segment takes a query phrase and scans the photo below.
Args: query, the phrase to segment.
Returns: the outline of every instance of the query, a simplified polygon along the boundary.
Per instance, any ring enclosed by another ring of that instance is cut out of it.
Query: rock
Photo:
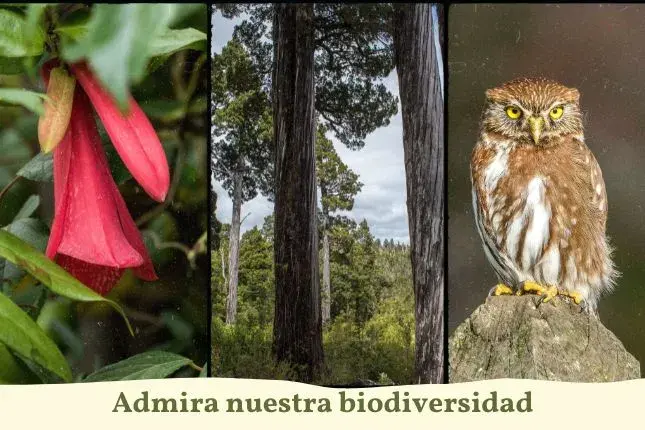
[[[449,377],[451,383],[500,378],[519,378],[579,382],[606,382],[640,378],[640,364],[624,347],[617,337],[603,325],[597,317],[581,311],[580,307],[564,299],[557,298],[547,303],[540,303],[540,297],[531,295],[490,297],[480,306],[455,331],[449,340]]]

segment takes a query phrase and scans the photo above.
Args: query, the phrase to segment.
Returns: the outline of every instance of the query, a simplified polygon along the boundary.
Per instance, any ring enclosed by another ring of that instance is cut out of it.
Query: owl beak
[[[540,136],[543,128],[544,122],[543,118],[539,117],[530,117],[528,120],[531,134],[534,142],[537,145],[539,142]]]

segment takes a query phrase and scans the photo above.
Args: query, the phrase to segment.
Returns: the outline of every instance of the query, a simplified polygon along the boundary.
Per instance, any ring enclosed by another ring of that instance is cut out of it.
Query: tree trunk
[[[298,373],[298,379],[308,383],[315,378],[323,362],[321,308],[319,279],[318,238],[316,215],[315,138],[314,93],[314,36],[312,4],[276,4],[274,10],[273,34],[274,56],[273,81],[274,125],[274,139],[276,151],[275,190],[275,221],[274,248],[276,289],[274,331],[274,352],[277,360],[290,363]]]
[[[322,297],[322,325],[326,324],[330,319],[330,310],[331,298],[330,293],[331,289],[330,284],[330,248],[328,227],[325,224],[323,231],[323,246],[322,244],[323,255]]]
[[[232,203],[233,209],[229,236],[228,293],[227,297],[226,324],[234,324],[236,320],[238,293],[239,252],[241,217],[242,195],[242,172],[238,170],[234,173],[233,182],[233,190]]]
[[[408,215],[415,300],[415,340],[416,348],[415,367],[418,383],[441,383],[444,379],[444,225],[444,157],[443,134],[443,104],[433,34],[431,4],[396,4],[394,29],[395,56],[402,110]]]
[[[210,215],[210,223],[209,221],[210,233],[211,249],[215,250],[219,250],[220,242],[220,238],[219,236],[221,228],[221,224],[218,220],[216,215],[217,203],[217,194],[212,186],[208,188],[211,201],[211,208],[212,212]]]

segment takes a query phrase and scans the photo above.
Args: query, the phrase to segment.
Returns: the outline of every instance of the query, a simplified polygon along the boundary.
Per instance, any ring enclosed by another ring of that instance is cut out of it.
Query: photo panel
[[[422,4],[320,4],[215,4],[212,17],[212,205],[216,218],[212,235],[212,377],[225,377],[292,380],[330,386],[365,386],[444,382],[444,240],[443,57],[440,37],[444,14],[441,6]]]
[[[209,17],[206,4],[3,4],[0,8],[0,274],[0,384],[80,382],[206,376],[209,351],[208,308],[209,289],[208,222],[208,98],[209,78],[207,46]]]
[[[522,378],[585,382],[602,382],[639,378],[645,351],[642,340],[643,319],[641,309],[644,299],[638,287],[643,269],[640,254],[645,237],[642,225],[643,177],[640,161],[645,155],[641,119],[645,106],[642,88],[645,30],[642,25],[645,9],[641,5],[547,4],[451,4],[448,24],[448,200],[449,214],[448,233],[450,382],[503,378]]]

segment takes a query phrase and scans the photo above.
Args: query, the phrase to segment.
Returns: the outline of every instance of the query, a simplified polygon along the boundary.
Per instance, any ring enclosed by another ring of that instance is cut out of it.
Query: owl
[[[481,119],[479,137],[471,157],[471,180],[475,220],[485,253],[499,280],[499,284],[491,290],[491,295],[536,293],[547,301],[558,295],[567,297],[595,315],[599,297],[612,289],[617,273],[611,258],[612,250],[606,235],[607,197],[602,172],[596,159],[585,143],[578,91],[549,80],[524,78],[511,81],[486,92],[486,105]]]

